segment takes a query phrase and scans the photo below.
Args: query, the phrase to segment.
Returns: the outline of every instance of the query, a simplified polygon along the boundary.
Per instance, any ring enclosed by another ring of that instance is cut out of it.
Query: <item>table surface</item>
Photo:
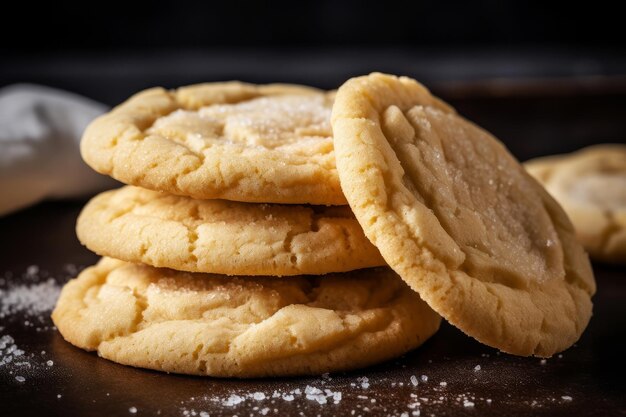
[[[598,288],[594,301],[594,315],[586,332],[574,347],[548,360],[514,357],[482,345],[445,323],[439,332],[421,347],[396,360],[358,371],[311,378],[238,380],[205,378],[173,375],[121,366],[71,346],[55,331],[49,318],[49,311],[59,287],[83,267],[94,263],[98,258],[79,244],[74,233],[75,220],[84,201],[45,202],[0,220],[0,353],[14,346],[25,353],[11,363],[0,364],[0,416],[62,415],[87,416],[178,415],[183,416],[316,415],[408,415],[434,416],[455,415],[576,415],[593,416],[626,415],[626,370],[623,352],[626,339],[626,267],[594,264]],[[447,97],[462,113],[498,134],[520,159],[552,152],[567,151],[596,142],[622,141],[626,125],[626,94],[620,93],[536,95],[515,97],[484,94],[480,97]],[[43,303],[27,298],[34,288],[48,292]],[[319,404],[320,395],[306,396],[307,391],[318,389],[328,394],[326,404]]]

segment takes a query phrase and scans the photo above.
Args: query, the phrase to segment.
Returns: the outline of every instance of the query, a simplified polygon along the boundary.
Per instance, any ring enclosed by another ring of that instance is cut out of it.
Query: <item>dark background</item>
[[[4,11],[0,32],[0,86],[19,81],[41,82],[75,90],[111,104],[118,103],[135,90],[157,84],[172,86],[194,82],[238,78],[258,82],[278,81],[303,82],[325,88],[335,88],[348,77],[377,70],[410,75],[435,86],[446,82],[506,78],[617,76],[626,74],[626,50],[623,15],[611,1],[561,2],[511,0],[381,2],[365,1],[165,1],[144,2],[112,0],[104,2],[90,1],[14,2]]]
[[[0,30],[7,49],[13,52],[75,50],[98,51],[122,48],[145,48],[268,47],[405,46],[435,47],[544,45],[551,44],[598,47],[623,47],[623,15],[616,6],[618,1],[567,2],[511,0],[441,1],[434,0],[403,2],[322,0],[313,2],[299,1],[150,1],[110,0],[105,2],[56,1],[52,2],[14,2],[4,16]],[[40,36],[20,36],[29,32]]]
[[[541,155],[571,151],[593,143],[626,141],[626,47],[623,13],[610,1],[562,2],[509,0],[380,2],[366,1],[167,1],[142,2],[113,0],[105,2],[15,2],[4,11],[0,32],[0,87],[19,82],[40,83],[76,92],[113,106],[137,91],[158,85],[170,88],[200,82],[237,79],[257,83],[278,82],[301,83],[329,89],[338,87],[348,78],[377,71],[413,76],[456,107],[459,112],[496,134],[522,160]]]

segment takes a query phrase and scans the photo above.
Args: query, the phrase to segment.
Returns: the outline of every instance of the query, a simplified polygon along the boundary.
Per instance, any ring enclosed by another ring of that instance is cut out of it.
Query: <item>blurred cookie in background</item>
[[[574,225],[579,239],[594,259],[614,263],[626,263],[626,144],[604,144],[586,148],[570,154],[544,157],[525,162],[526,170],[545,186],[545,187],[564,208]]]

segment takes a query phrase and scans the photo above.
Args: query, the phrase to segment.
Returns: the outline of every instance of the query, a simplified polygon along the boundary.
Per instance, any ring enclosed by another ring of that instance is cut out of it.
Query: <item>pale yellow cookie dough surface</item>
[[[157,87],[137,94],[88,126],[81,141],[81,152],[84,159],[95,170],[128,184],[200,199],[223,199],[248,202],[335,205],[346,204],[340,186],[335,165],[330,117],[333,94],[302,86],[288,85],[255,85],[236,82],[199,84],[168,91]]]
[[[626,145],[606,144],[589,147],[571,154],[539,158],[525,163],[526,170],[545,186],[548,191],[561,205],[573,223],[579,239],[594,259],[618,263],[626,263]]]
[[[52,316],[55,324],[65,339],[80,348],[97,352],[100,356],[122,364],[170,372],[225,377],[249,377],[318,374],[368,366],[400,355],[420,345],[439,328],[440,318],[389,268],[379,268],[321,277],[310,276],[284,280],[268,277],[250,277],[230,278],[219,275],[185,273],[103,258],[96,266],[87,269],[64,287]]]
[[[587,256],[576,240],[569,220],[558,205],[493,136],[459,116],[451,108],[435,98],[415,80],[378,74],[348,80],[338,91],[332,117],[338,171],[344,193],[366,235],[376,245],[387,262],[434,310],[467,334],[486,344],[514,354],[548,356],[568,348],[580,337],[590,318],[592,309],[591,296],[595,291],[595,282]]]
[[[234,275],[267,275],[278,276],[343,272],[363,268],[386,265],[379,252],[364,235],[360,226],[347,206],[311,206],[243,203],[223,200],[199,200],[152,191],[127,185],[121,189],[105,192],[95,197],[86,205],[78,219],[77,232],[80,241],[98,254],[128,261],[192,272],[204,272]]]

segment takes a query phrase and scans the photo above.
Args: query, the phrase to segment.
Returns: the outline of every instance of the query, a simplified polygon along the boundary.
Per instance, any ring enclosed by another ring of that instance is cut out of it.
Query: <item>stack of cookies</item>
[[[65,286],[52,317],[63,336],[71,343],[119,363],[178,373],[243,377],[324,373],[361,367],[396,357],[420,345],[438,329],[441,316],[469,335],[486,344],[514,354],[549,356],[570,346],[580,337],[590,318],[595,284],[589,262],[561,208],[494,137],[467,121],[414,80],[378,74],[348,80],[335,94],[301,86],[225,83],[191,86],[172,91],[154,89],[142,92],[93,122],[83,135],[82,156],[91,167],[130,185],[98,196],[88,203],[78,219],[77,232],[82,243],[105,258]]]
[[[333,95],[310,88],[286,85],[254,86],[238,82],[185,87],[173,92],[157,89],[141,92],[88,127],[82,143],[83,158],[97,170],[132,185],[98,195],[87,204],[77,222],[78,239],[90,249],[106,258],[67,286],[53,316],[60,331],[69,342],[123,364],[182,373],[246,377],[269,375],[313,374],[364,366],[398,356],[419,345],[437,330],[441,319],[387,266],[377,249],[369,242],[346,203],[335,168],[330,118]]]

